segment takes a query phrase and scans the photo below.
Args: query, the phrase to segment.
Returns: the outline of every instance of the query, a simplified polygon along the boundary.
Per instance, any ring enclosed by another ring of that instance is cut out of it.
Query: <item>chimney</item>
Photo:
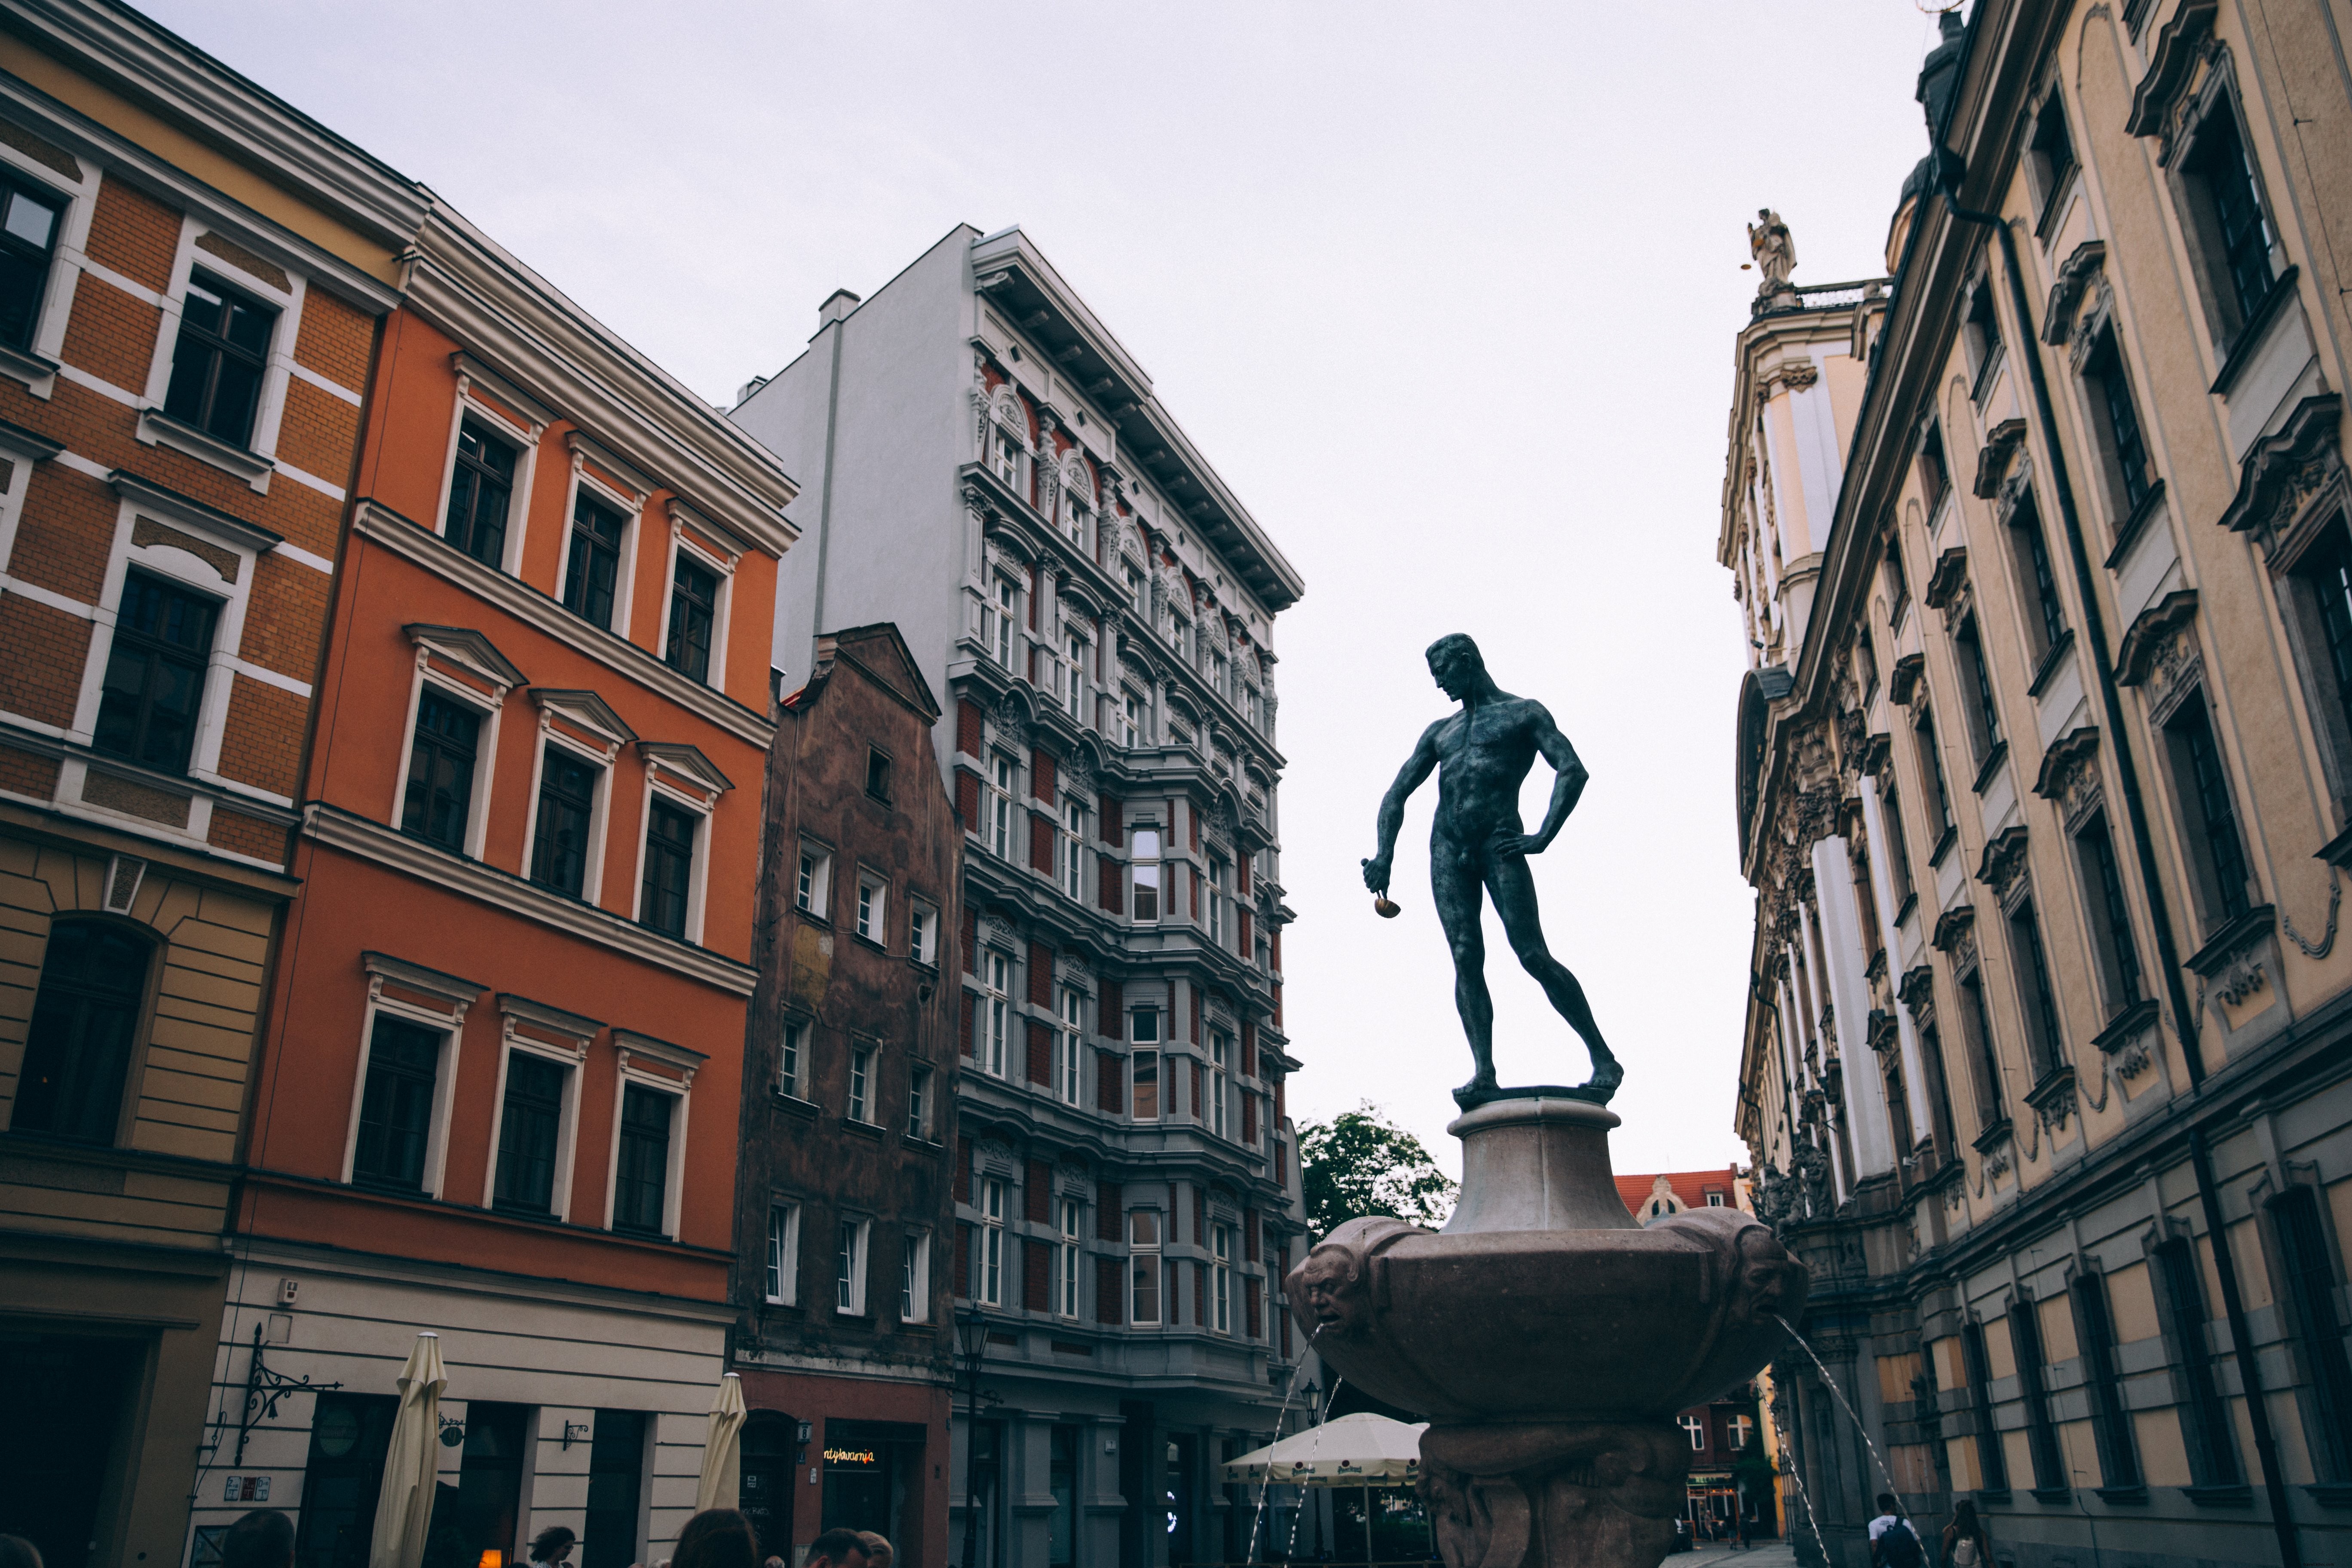
[[[861,303],[860,296],[846,289],[837,289],[824,301],[820,308],[819,318],[819,331],[845,318]]]
[[[740,387],[735,399],[736,405],[740,406],[765,386],[771,378],[763,376],[755,376]]]

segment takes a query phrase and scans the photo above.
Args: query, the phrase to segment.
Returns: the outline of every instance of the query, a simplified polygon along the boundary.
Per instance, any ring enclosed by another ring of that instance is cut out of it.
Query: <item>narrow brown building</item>
[[[908,1562],[940,1562],[948,1551],[948,1427],[954,1348],[949,1267],[952,1216],[949,1164],[956,1071],[954,952],[962,829],[930,750],[940,706],[895,626],[877,624],[824,636],[810,680],[781,702],[766,778],[755,995],[746,1045],[734,1300],[739,1310],[734,1356],[751,1413],[743,1434],[741,1504],[760,1526],[766,1552],[794,1561],[793,1547],[836,1525],[882,1531]]]

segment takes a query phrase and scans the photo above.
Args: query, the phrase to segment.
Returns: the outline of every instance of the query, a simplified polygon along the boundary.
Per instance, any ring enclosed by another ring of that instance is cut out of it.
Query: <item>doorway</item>
[[[329,1392],[317,1395],[302,1489],[298,1559],[307,1568],[366,1568],[383,1467],[398,1407],[396,1396]]]
[[[790,1563],[793,1560],[793,1527],[796,1471],[795,1455],[797,1425],[789,1415],[765,1409],[750,1413],[740,1438],[740,1506],[760,1538],[762,1558],[778,1557]]]
[[[145,1368],[147,1346],[142,1342],[35,1334],[0,1343],[0,1531],[31,1539],[50,1568],[85,1568],[111,1522],[100,1522],[109,1488],[125,1468],[119,1458],[131,1394]]]

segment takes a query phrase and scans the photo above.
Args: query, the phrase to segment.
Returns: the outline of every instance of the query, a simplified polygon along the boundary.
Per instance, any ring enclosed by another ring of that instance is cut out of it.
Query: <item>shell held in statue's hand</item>
[[[1373,907],[1377,914],[1385,919],[1394,919],[1400,912],[1400,906],[1393,902],[1383,894],[1376,895]]]

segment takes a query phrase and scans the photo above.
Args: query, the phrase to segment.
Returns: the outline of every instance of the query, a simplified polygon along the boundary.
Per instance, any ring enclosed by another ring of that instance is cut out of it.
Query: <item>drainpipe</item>
[[[2158,953],[2193,1094],[2206,1081],[2194,1016],[2189,1003],[2154,848],[2086,548],[2011,230],[2000,215],[1963,209],[1953,198],[1958,183],[1948,166],[1942,185],[1948,209],[1956,220],[1992,228],[1999,241],[2042,437],[2050,464],[2091,652],[2143,881],[2146,887]],[[2284,1568],[2301,1568],[2302,1560],[2259,1370],[2201,1127],[2192,1127],[2188,1137],[2190,1160],[2214,1254],[2216,1270]]]
[[[816,580],[814,595],[810,672],[814,670],[816,643],[825,625],[825,604],[830,528],[843,341],[846,316],[860,302],[856,295],[839,289],[821,307],[821,329],[828,329],[832,337],[824,458],[816,541]]]

